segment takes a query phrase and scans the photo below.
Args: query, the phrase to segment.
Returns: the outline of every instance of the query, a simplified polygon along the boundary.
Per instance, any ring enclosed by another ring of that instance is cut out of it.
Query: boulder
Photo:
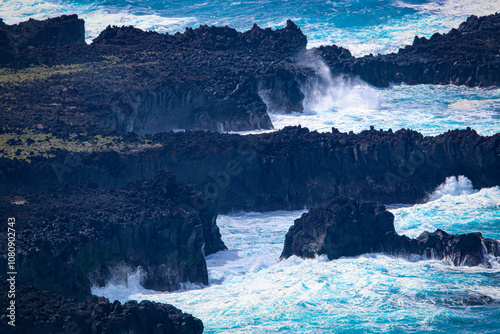
[[[281,259],[285,259],[293,255],[305,258],[313,258],[319,255],[326,255],[330,261],[342,257],[350,257],[368,253],[382,253],[397,256],[404,256],[417,255],[424,259],[430,259],[443,260],[455,266],[475,266],[487,263],[491,257],[500,257],[499,241],[484,238],[480,233],[472,233],[456,235],[451,235],[439,229],[432,233],[424,232],[418,238],[414,239],[399,235],[394,230],[394,215],[385,209],[384,205],[371,202],[360,202],[343,197],[332,200],[326,207],[314,208],[297,219],[286,235]]]

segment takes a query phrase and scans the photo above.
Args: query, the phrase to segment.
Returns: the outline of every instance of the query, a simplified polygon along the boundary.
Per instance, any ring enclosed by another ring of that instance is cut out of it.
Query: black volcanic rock
[[[335,198],[327,207],[314,208],[297,219],[287,233],[281,258],[285,259],[293,255],[311,259],[317,255],[326,255],[331,260],[346,256],[356,256],[366,253],[379,252],[399,256],[418,255],[426,259],[444,260],[456,266],[461,265],[474,266],[486,263],[490,256],[500,257],[499,241],[483,238],[481,233],[471,233],[459,235],[450,235],[439,229],[433,233],[425,232],[415,239],[398,235],[394,230],[394,215],[385,209],[384,205],[371,202],[358,202],[354,200],[345,198]],[[484,247],[488,253],[483,252]]]
[[[3,228],[7,231],[7,216],[16,218],[18,282],[65,296],[82,298],[89,295],[91,284],[103,285],[110,279],[126,281],[128,272],[140,268],[146,274],[143,284],[146,288],[163,291],[179,290],[181,282],[208,284],[208,276],[205,259],[206,255],[226,248],[221,239],[216,223],[217,214],[212,203],[198,210],[189,205],[198,191],[192,187],[179,184],[170,173],[162,173],[150,182],[129,184],[124,190],[110,190],[96,189],[93,183],[72,188],[65,186],[54,188],[44,193],[10,195],[0,198]],[[7,257],[1,256],[0,263],[6,266]],[[3,238],[0,244],[5,246],[7,238]]]
[[[277,53],[273,56],[292,55],[297,52],[305,50],[307,43],[307,39],[300,29],[291,20],[287,20],[287,24],[283,29],[273,30],[269,28],[263,29],[255,24],[251,29],[243,33],[227,26],[221,27],[203,25],[195,29],[187,27],[184,33],[177,33],[173,35],[141,30],[130,26],[116,27],[109,26],[104,30],[93,41],[93,45],[97,46],[102,45],[129,46],[141,46],[146,49],[152,50],[165,46],[173,48],[191,48],[195,50],[220,51],[227,51],[231,50],[248,52],[267,53]]]
[[[385,206],[370,202],[359,203],[345,198],[339,198],[334,200],[326,207],[312,209],[307,213],[303,214],[301,218],[297,219],[286,235],[285,244],[281,258],[286,258],[295,255],[306,258],[312,258],[318,255],[326,254],[330,260],[339,258],[343,256],[354,256],[380,250],[388,233],[395,233],[393,222],[394,218],[391,212],[385,211]]]
[[[79,19],[77,14],[66,15],[41,21],[32,19],[12,26],[7,25],[3,25],[1,29],[7,32],[10,46],[22,51],[21,49],[28,47],[51,46],[81,44],[85,44],[85,32],[83,19]]]
[[[40,126],[55,128],[67,127],[87,132],[97,127],[122,132],[134,132],[140,135],[162,132],[174,129],[200,129],[214,131],[236,131],[273,128],[260,92],[272,92],[273,103],[283,107],[286,112],[302,111],[303,95],[299,88],[297,73],[311,72],[298,66],[293,57],[306,51],[307,39],[293,22],[288,21],[286,27],[276,30],[255,27],[243,33],[228,27],[213,27],[203,26],[173,35],[148,32],[132,27],[108,27],[89,45],[60,45],[53,47],[43,45],[24,50],[0,64],[15,71],[3,76],[2,85],[5,91],[0,100],[0,107],[12,112],[0,115],[2,124],[12,127]],[[7,92],[15,92],[16,99],[12,99]],[[22,71],[23,75],[16,76],[17,71]],[[47,21],[35,21],[41,25]],[[4,26],[8,30],[13,26]]]
[[[184,33],[164,34],[143,31],[133,27],[106,27],[90,46],[83,43],[83,22],[74,15],[42,21],[33,20],[14,26],[0,25],[0,67],[10,69],[1,74],[0,109],[10,111],[0,114],[0,123],[11,128],[33,128],[70,129],[74,132],[106,131],[133,132],[140,135],[153,134],[176,129],[220,131],[239,131],[274,128],[266,109],[288,113],[302,111],[308,82],[321,82],[321,74],[306,64],[325,61],[334,75],[356,75],[376,86],[386,86],[391,82],[447,84],[463,84],[471,86],[498,85],[500,81],[499,30],[500,14],[471,18],[445,35],[436,34],[430,39],[416,38],[413,44],[394,54],[356,58],[346,49],[334,45],[307,50],[307,38],[291,20],[285,27],[277,30],[255,26],[244,33],[228,27],[211,27],[187,28]],[[13,31],[18,31],[23,37],[17,40]]]
[[[118,302],[110,303],[108,299],[92,296],[83,302],[79,302],[74,299],[64,298],[45,291],[41,291],[29,286],[18,284],[16,288],[16,316],[15,327],[8,325],[9,318],[3,313],[0,325],[0,332],[5,333],[37,334],[42,333],[94,333],[141,334],[145,333],[156,334],[201,334],[204,326],[200,320],[170,305],[147,301],[130,301],[124,304]],[[10,300],[4,292],[0,297],[0,305],[4,311],[9,307]],[[6,284],[6,277],[2,275],[2,286]]]
[[[162,168],[173,172],[180,182],[196,184],[204,196],[215,200],[221,212],[227,213],[235,210],[256,211],[289,210],[326,205],[333,198],[340,196],[352,197],[358,200],[380,201],[386,203],[417,203],[450,176],[465,175],[476,189],[500,185],[500,134],[492,136],[480,136],[473,130],[453,130],[437,136],[426,137],[415,131],[408,130],[390,131],[367,130],[357,134],[342,133],[335,129],[330,133],[320,133],[299,127],[290,127],[276,132],[253,135],[221,134],[198,131],[160,134],[148,138],[155,147],[147,150],[112,152],[79,153],[81,164],[69,164],[74,153],[66,151],[54,151],[54,158],[33,157],[31,162],[19,160],[0,159],[0,193],[6,193],[18,189],[25,191],[40,191],[55,183],[83,184],[91,177],[103,188],[124,187],[128,181],[140,178],[151,179]],[[58,173],[54,166],[61,166],[62,172]],[[20,146],[5,148],[14,151]]]
[[[446,34],[435,33],[430,39],[416,36],[412,44],[400,49],[397,53],[375,56],[367,56],[359,58],[349,58],[350,54],[336,47],[322,47],[316,50],[326,61],[334,73],[345,73],[359,75],[363,80],[380,87],[384,87],[391,83],[424,84],[451,84],[473,86],[485,86],[500,85],[500,13],[481,17],[471,16],[456,29],[454,28]]]
[[[40,47],[52,47],[60,45],[85,44],[85,39],[84,20],[78,19],[77,15],[62,15],[62,16],[41,21],[32,19],[15,25],[6,25],[0,18],[0,65],[14,61],[16,57],[23,57],[28,50]]]

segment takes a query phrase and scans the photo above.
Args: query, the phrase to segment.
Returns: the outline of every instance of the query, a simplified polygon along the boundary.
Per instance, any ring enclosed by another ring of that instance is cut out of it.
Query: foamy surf
[[[500,240],[500,188],[496,187],[474,190],[470,180],[462,176],[450,177],[431,194],[426,203],[391,210],[395,216],[395,225],[397,233],[404,234],[410,237],[416,237],[426,230],[431,232],[438,228],[453,234],[457,233],[482,232],[483,236]]]
[[[498,306],[500,290],[500,266],[487,267],[453,267],[441,261],[416,259],[412,261],[378,254],[368,254],[357,257],[328,261],[324,256],[306,260],[294,257],[279,262],[285,234],[295,219],[306,211],[302,210],[289,212],[247,213],[219,216],[218,223],[224,241],[229,249],[207,257],[211,285],[203,289],[172,293],[152,293],[132,287],[125,293],[111,289],[112,285],[93,291],[112,299],[146,299],[172,304],[202,319],[207,333],[260,333],[291,332],[312,333],[349,332],[354,329],[361,332],[415,332],[440,331],[460,325],[463,333],[487,332],[497,329],[500,310]],[[440,228],[455,233],[465,233],[480,230],[487,236],[500,239],[500,191],[498,187],[474,191],[467,178],[459,177],[448,180],[433,193],[441,195],[435,200],[419,205],[391,210],[396,216],[395,226],[398,232],[414,236],[423,228],[430,230]],[[414,221],[408,222],[408,212],[413,215]]]
[[[313,94],[314,98],[320,96],[316,103],[302,114],[286,114],[272,113],[271,118],[275,129],[281,129],[287,126],[301,125],[320,132],[329,132],[333,126],[343,132],[353,131],[357,133],[373,126],[377,129],[391,129],[395,130],[410,128],[423,134],[432,136],[440,134],[452,129],[463,129],[470,127],[477,131],[480,135],[494,135],[500,130],[500,88],[472,88],[461,86],[415,85],[393,85],[388,88],[378,89],[351,81],[337,81],[333,77],[330,82],[337,87],[330,89],[323,88],[323,92],[335,91],[331,96],[326,98],[320,94]]]

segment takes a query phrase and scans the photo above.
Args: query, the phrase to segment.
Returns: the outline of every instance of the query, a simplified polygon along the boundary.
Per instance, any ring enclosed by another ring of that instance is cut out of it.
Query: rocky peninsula
[[[276,132],[253,135],[224,134],[198,131],[159,134],[142,138],[131,135],[124,137],[42,137],[27,146],[32,134],[21,135],[18,142],[13,141],[4,148],[13,154],[13,159],[0,159],[0,192],[5,194],[15,190],[34,192],[46,189],[53,184],[83,185],[91,178],[101,188],[122,188],[130,181],[152,179],[160,169],[173,172],[181,183],[194,183],[202,192],[190,205],[195,208],[213,200],[217,203],[220,212],[289,210],[326,205],[336,196],[346,196],[361,200],[380,201],[384,203],[416,203],[422,200],[449,176],[463,175],[470,179],[475,189],[500,185],[500,133],[493,136],[481,136],[471,129],[450,131],[438,136],[424,136],[413,130],[386,131],[371,129],[358,133],[342,133],[335,129],[328,133],[320,133],[299,127],[290,127]],[[61,144],[61,148],[44,151],[45,158],[36,152],[51,142]],[[70,151],[64,147],[74,147]]]
[[[84,21],[73,15],[40,21],[32,20],[12,26],[0,23],[0,83],[2,87],[0,102],[2,126],[12,128],[50,128],[52,132],[70,129],[74,132],[89,132],[115,130],[122,133],[151,134],[178,129],[197,129],[215,131],[236,131],[273,128],[267,109],[285,112],[302,112],[306,82],[323,79],[313,64],[325,62],[334,75],[357,76],[376,86],[387,86],[390,82],[414,84],[452,84],[474,86],[490,86],[500,84],[500,59],[499,55],[500,13],[479,18],[474,16],[446,34],[435,34],[429,39],[416,37],[413,43],[394,54],[354,58],[347,49],[333,45],[307,50],[307,38],[290,19],[284,28],[276,30],[256,26],[243,33],[228,27],[201,27],[172,35],[145,31],[132,27],[107,27],[90,45],[84,44]]]

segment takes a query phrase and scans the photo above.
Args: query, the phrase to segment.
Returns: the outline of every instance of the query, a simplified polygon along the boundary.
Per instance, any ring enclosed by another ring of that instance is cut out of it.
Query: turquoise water
[[[207,257],[211,285],[205,288],[187,283],[181,292],[159,293],[141,288],[141,271],[130,272],[128,282],[107,284],[105,288],[94,288],[92,293],[123,301],[147,299],[170,303],[202,319],[208,333],[400,333],[404,332],[481,333],[500,333],[500,266],[494,263],[492,270],[485,267],[452,267],[438,261],[412,261],[374,254],[328,262],[325,258],[305,260],[294,257],[282,262],[278,261],[286,231],[303,212],[242,213],[217,218],[227,250]],[[478,1],[471,0],[441,1],[410,0],[276,1],[162,1],[148,0],[126,1],[0,0],[0,15],[9,25],[32,17],[40,19],[63,14],[76,13],[86,20],[86,38],[89,43],[109,24],[134,25],[143,29],[171,33],[204,24],[229,25],[239,30],[249,29],[254,22],[264,27],[280,28],[289,17],[300,26],[308,37],[308,47],[334,43],[349,48],[355,56],[392,52],[413,40],[414,35],[429,36],[436,32],[446,32],[472,14],[485,15],[500,10],[500,0]],[[357,80],[346,80],[333,77],[321,61],[304,61],[304,66],[313,66],[326,84],[322,86],[307,85],[301,88],[306,96],[304,114],[281,115],[280,110],[270,110],[275,128],[300,124],[314,130],[329,132],[333,126],[343,131],[361,131],[371,126],[386,129],[413,128],[427,135],[435,135],[451,129],[471,127],[486,136],[500,131],[500,89],[423,85],[395,85],[385,89],[377,89]],[[396,218],[395,224],[398,232],[414,237],[426,230],[443,229],[451,233],[482,232],[485,236],[500,239],[500,191],[499,187],[473,190],[467,178],[450,179],[432,194],[426,203],[409,207],[391,208]],[[492,302],[483,306],[477,302],[487,297]]]
[[[129,275],[129,286],[108,284],[105,288],[93,289],[94,294],[124,301],[130,299],[145,299],[170,303],[202,319],[208,333],[382,333],[424,332],[500,333],[500,264],[493,262],[493,269],[482,267],[453,267],[438,261],[401,259],[375,254],[329,261],[323,257],[306,260],[295,257],[279,262],[286,231],[304,211],[291,212],[245,213],[219,217],[218,222],[224,241],[229,249],[207,257],[211,285],[202,289],[195,286],[187,286],[185,291],[173,293],[157,293],[140,287],[137,273]],[[415,237],[424,229],[440,228],[455,233],[482,231],[485,236],[500,239],[500,187],[473,190],[468,179],[448,180],[447,185],[436,190],[432,200],[424,204],[390,210],[396,215],[395,223],[397,232]],[[482,298],[490,298],[494,301],[486,305],[477,305]]]
[[[360,81],[356,82],[336,78],[332,78],[332,86],[325,92],[305,90],[306,99],[304,113],[284,114],[277,111],[270,114],[275,129],[281,129],[286,126],[301,125],[320,132],[330,132],[333,126],[343,132],[353,131],[357,133],[373,126],[377,129],[393,129],[410,128],[418,131],[425,135],[437,135],[453,129],[464,129],[469,126],[482,135],[492,135],[500,132],[500,88],[471,88],[463,86],[445,85],[393,85],[389,88],[379,89],[370,86]]]
[[[29,17],[44,18],[61,14],[76,13],[86,20],[87,36],[88,41],[96,37],[99,32],[109,24],[122,25],[134,25],[144,29],[165,32],[183,31],[186,26],[196,27],[201,24],[229,25],[239,30],[250,29],[254,22],[262,26],[275,28],[283,26],[287,18],[293,19],[303,30],[309,38],[309,46],[335,43],[347,47],[356,55],[384,53],[395,50],[413,40],[414,35],[429,36],[436,31],[445,32],[456,26],[470,14],[482,15],[491,14],[500,9],[500,0],[478,1],[471,0],[439,1],[411,0],[346,0],[334,1],[300,0],[279,1],[261,0],[250,1],[192,0],[182,1],[148,0],[123,1],[117,0],[92,1],[56,0],[49,1],[37,0],[1,0],[0,15],[8,23],[16,23]]]

